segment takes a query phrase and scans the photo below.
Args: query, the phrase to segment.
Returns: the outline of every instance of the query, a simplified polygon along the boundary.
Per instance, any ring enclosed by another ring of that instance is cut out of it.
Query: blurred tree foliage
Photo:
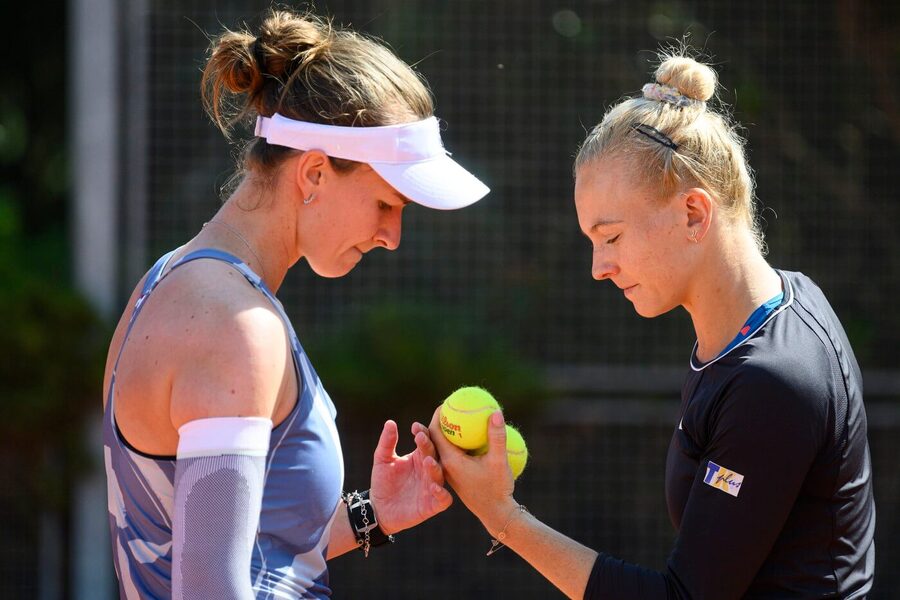
[[[0,79],[0,231],[0,352],[0,398],[3,414],[0,424],[0,452],[15,472],[6,474],[26,489],[20,497],[31,503],[37,498],[47,506],[63,507],[69,482],[86,460],[80,446],[83,420],[99,397],[106,330],[86,301],[73,290],[70,272],[70,246],[67,234],[68,194],[65,62],[59,59],[66,55],[65,11],[60,8],[16,3],[16,23],[41,23],[40,44],[30,44],[31,27],[10,27],[8,42],[17,50],[15,60],[5,61]]]
[[[436,406],[456,388],[466,385],[479,385],[492,392],[512,420],[526,418],[548,396],[539,368],[527,362],[508,339],[493,337],[485,341],[486,324],[459,309],[398,301],[385,301],[372,307],[359,319],[337,328],[335,334],[310,346],[310,354],[327,390],[339,400],[343,409],[361,417],[428,420]]]
[[[22,472],[16,479],[30,491],[52,505],[61,507],[65,500],[67,485],[85,463],[80,443],[83,437],[83,418],[97,402],[102,371],[105,336],[97,318],[87,303],[64,282],[42,271],[36,258],[42,255],[66,257],[57,235],[30,240],[16,230],[16,213],[14,205],[4,199],[0,221],[4,230],[0,238],[0,312],[5,320],[0,332],[0,347],[4,356],[0,364],[0,398],[4,415],[0,423],[0,452],[17,454]]]

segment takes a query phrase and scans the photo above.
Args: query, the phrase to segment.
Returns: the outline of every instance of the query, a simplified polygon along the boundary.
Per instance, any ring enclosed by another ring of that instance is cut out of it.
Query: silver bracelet
[[[515,517],[523,513],[531,514],[525,506],[520,504],[513,511],[503,527],[497,535],[496,538],[491,538],[491,547],[486,554],[486,556],[490,556],[500,549],[505,546],[504,541],[507,536],[506,530]]]
[[[380,529],[375,512],[370,499],[368,490],[361,492],[355,491],[342,493],[342,498],[347,506],[350,524],[356,538],[357,546],[363,549],[364,555],[367,559],[371,548],[395,541],[393,535],[387,535]]]

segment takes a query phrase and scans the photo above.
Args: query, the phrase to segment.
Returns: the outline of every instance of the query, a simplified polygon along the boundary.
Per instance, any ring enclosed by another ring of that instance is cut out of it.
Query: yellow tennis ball
[[[444,435],[450,442],[459,447],[468,450],[472,450],[487,444],[488,417],[501,408],[490,393],[479,387],[464,387],[457,390],[447,397],[441,407],[440,426]]]
[[[506,426],[506,444],[508,461],[514,479],[518,478],[524,470],[527,463],[528,455],[528,451],[523,437],[519,431],[512,426],[507,424]],[[475,456],[486,454],[488,450],[488,446],[486,445],[471,452]]]
[[[523,437],[520,432],[511,426],[507,425],[506,433],[507,435],[507,452],[508,460],[512,473],[514,479],[518,478],[524,470],[528,459],[528,452],[526,444]]]

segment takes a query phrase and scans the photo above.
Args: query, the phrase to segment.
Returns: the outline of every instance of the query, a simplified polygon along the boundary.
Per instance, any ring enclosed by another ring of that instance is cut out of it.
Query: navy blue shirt
[[[680,419],[668,450],[665,482],[668,513],[678,534],[664,573],[651,570],[600,553],[585,591],[585,598],[678,598],[865,597],[874,579],[874,537],[875,515],[865,412],[860,371],[841,324],[819,288],[803,274],[780,271],[784,294],[781,304],[744,341],[705,365],[692,354],[690,371],[683,386]]]

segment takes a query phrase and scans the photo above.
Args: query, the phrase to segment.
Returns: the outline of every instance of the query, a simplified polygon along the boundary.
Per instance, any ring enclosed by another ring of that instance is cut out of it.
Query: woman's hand
[[[396,448],[399,437],[396,422],[389,420],[385,424],[374,454],[374,461],[371,479],[370,497],[381,529],[387,534],[393,534],[416,525],[447,509],[452,504],[452,497],[444,487],[443,472],[435,457],[435,450],[426,427],[419,423],[414,423],[411,429],[417,448],[405,456],[397,456]]]
[[[467,508],[479,519],[492,536],[498,533],[518,505],[513,498],[514,482],[508,462],[506,447],[506,429],[502,414],[499,410],[490,416],[488,426],[488,453],[478,456],[473,456],[449,442],[442,434],[440,428],[440,408],[437,408],[430,425],[431,438],[437,449],[446,479]]]

